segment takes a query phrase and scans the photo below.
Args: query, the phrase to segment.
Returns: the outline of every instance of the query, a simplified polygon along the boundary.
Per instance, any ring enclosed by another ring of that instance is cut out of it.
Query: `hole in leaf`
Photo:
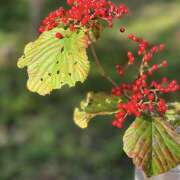
[[[49,73],[47,74],[50,76],[53,74]]]
[[[60,62],[58,61],[55,63],[58,64]]]
[[[61,72],[58,70],[57,73],[58,74]]]
[[[39,79],[42,81],[43,81],[43,78]]]
[[[73,74],[69,73],[67,74],[70,76]]]
[[[64,51],[64,47],[61,48],[61,53],[65,52]]]

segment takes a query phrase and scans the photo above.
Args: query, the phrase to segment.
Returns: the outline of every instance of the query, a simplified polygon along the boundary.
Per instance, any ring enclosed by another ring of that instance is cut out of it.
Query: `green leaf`
[[[72,32],[68,29],[66,30],[62,28],[56,28],[52,30],[42,33],[39,38],[35,41],[30,43],[25,47],[24,54],[18,61],[18,67],[21,68],[27,67],[28,74],[29,78],[27,84],[29,91],[36,92],[42,95],[50,94],[51,90],[58,89],[65,85],[69,85],[69,87],[75,86],[76,82],[81,81],[79,82],[84,82],[88,75],[89,69],[89,63],[88,58],[86,52],[87,45],[88,43],[88,39],[84,29],[79,30]],[[59,39],[54,36],[59,32],[65,37],[63,39]]]
[[[172,103],[171,102],[168,106],[168,110],[165,115],[167,121],[176,128],[176,127],[180,126],[180,103],[176,102]]]
[[[119,97],[114,96],[103,93],[97,93],[89,92],[87,95],[86,99],[81,102],[80,107],[81,108],[75,108],[74,115],[74,121],[79,127],[83,128],[87,128],[90,121],[90,120],[96,116],[101,115],[109,115],[114,114],[117,110],[117,103],[121,101],[119,98]]]
[[[170,124],[162,119],[157,117],[155,118],[145,117],[137,118],[128,129],[125,134],[123,139],[124,145],[124,150],[130,158],[132,158],[135,165],[139,168],[143,170],[148,177],[154,176],[166,172],[175,167],[180,163],[180,136]]]

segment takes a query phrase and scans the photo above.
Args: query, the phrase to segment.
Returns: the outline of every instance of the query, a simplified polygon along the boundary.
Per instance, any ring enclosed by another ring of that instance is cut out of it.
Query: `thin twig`
[[[143,59],[140,66],[140,75],[143,75],[144,71],[144,59]]]
[[[113,86],[117,87],[118,86],[116,82],[109,76],[107,75],[104,69],[101,64],[96,52],[95,48],[93,44],[90,45],[92,53],[92,54],[96,64],[99,69],[100,74],[104,77],[103,78],[107,79]]]

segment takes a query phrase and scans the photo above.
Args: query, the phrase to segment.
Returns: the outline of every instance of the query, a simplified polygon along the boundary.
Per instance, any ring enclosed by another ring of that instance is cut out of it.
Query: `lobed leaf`
[[[79,127],[83,128],[87,128],[90,121],[90,120],[96,116],[101,115],[109,115],[114,114],[117,110],[117,105],[120,100],[119,97],[114,96],[103,93],[97,93],[89,92],[87,95],[86,99],[81,102],[80,107],[81,108],[75,108],[74,115],[74,121]]]
[[[72,32],[68,29],[66,30],[62,28],[56,28],[52,30],[42,33],[37,40],[26,45],[23,56],[19,59],[18,63],[18,67],[21,68],[27,67],[28,74],[29,78],[27,84],[28,89],[33,92],[36,92],[42,95],[50,94],[51,91],[55,89],[60,89],[62,86],[67,85],[70,87],[75,86],[76,82],[81,81],[79,82],[84,82],[88,75],[89,69],[89,63],[86,51],[88,40],[87,36],[84,29],[79,30]],[[65,37],[61,39],[56,38],[55,36],[58,31]]]
[[[166,172],[171,169],[177,166],[180,162],[180,136],[170,124],[166,121],[159,117],[149,118],[151,117],[142,117],[136,119],[128,129],[125,133],[123,140],[124,144],[124,150],[130,158],[132,158],[135,165],[139,168],[143,170],[148,177],[154,176]]]

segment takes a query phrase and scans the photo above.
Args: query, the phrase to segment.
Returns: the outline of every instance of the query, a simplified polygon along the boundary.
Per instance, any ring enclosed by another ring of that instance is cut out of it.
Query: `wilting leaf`
[[[30,91],[39,93],[41,95],[45,95],[50,93],[54,89],[59,89],[65,85],[69,85],[70,87],[75,86],[76,82],[81,81],[79,82],[84,82],[87,77],[89,70],[89,63],[86,51],[88,39],[83,29],[75,32],[71,32],[70,30],[66,30],[62,28],[56,28],[52,30],[42,33],[39,38],[35,41],[30,43],[25,47],[24,54],[18,61],[18,67],[21,68],[27,67],[28,74],[29,78],[27,84],[28,88]],[[59,32],[65,37],[63,39],[59,39],[54,36]]]
[[[123,139],[124,145],[124,150],[130,158],[132,158],[135,165],[139,168],[143,170],[148,177],[160,174],[166,172],[172,168],[176,167],[180,162],[180,134],[176,133],[175,129],[171,127],[169,123],[160,118],[155,118],[143,117],[141,118],[137,118],[128,129],[125,134]]]
[[[98,115],[109,115],[115,113],[117,110],[117,105],[120,100],[118,97],[105,94],[106,93],[96,93],[90,92],[89,94],[88,92],[86,99],[81,102],[80,107],[81,108],[75,108],[74,115],[74,120],[77,125],[82,128],[87,128],[88,126],[89,121],[93,118]]]

